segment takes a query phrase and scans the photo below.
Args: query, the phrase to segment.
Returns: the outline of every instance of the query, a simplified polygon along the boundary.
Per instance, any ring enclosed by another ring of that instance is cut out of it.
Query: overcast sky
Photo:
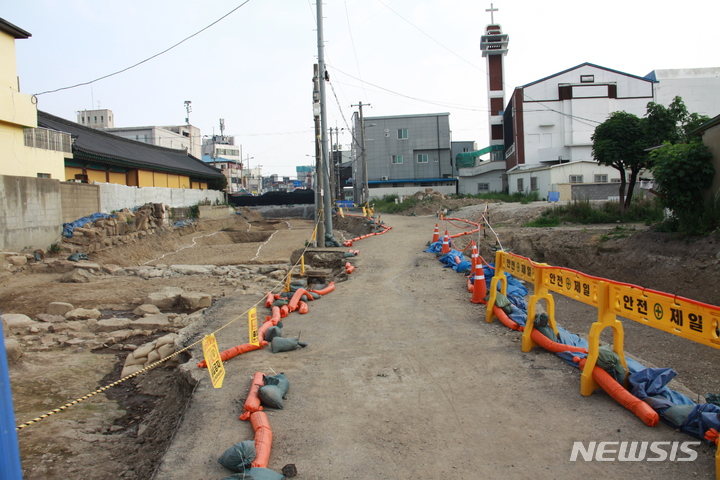
[[[116,127],[183,124],[186,116],[184,101],[192,101],[191,124],[200,128],[203,135],[219,134],[219,118],[225,118],[225,133],[236,137],[252,167],[263,165],[263,174],[295,175],[295,166],[313,164],[312,71],[317,59],[316,6],[312,0],[250,0],[229,16],[168,52],[123,73],[85,86],[39,95],[38,109],[74,121],[78,110],[102,107],[114,111]],[[486,65],[479,48],[480,37],[490,20],[490,3],[473,0],[327,0],[323,7],[326,63],[332,80],[326,85],[328,127],[346,128],[339,140],[348,149],[353,137],[347,132],[356,103],[370,104],[364,116],[449,112],[453,140],[473,140],[482,148],[488,144]],[[660,1],[495,0],[495,20],[510,37],[509,52],[505,59],[506,102],[512,89],[585,62],[640,76],[656,69],[719,67],[720,57],[716,48],[720,2],[708,0]],[[84,83],[128,67],[157,54],[197,32],[243,4],[245,0],[123,0],[25,0],[4,2],[0,17],[32,33],[29,39],[15,41],[21,92],[33,94]]]

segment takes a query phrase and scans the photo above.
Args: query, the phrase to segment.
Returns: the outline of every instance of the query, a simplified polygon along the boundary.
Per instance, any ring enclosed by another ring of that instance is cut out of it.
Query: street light
[[[248,169],[248,171],[250,171],[249,166],[249,160],[254,159],[254,157],[250,157],[248,153],[248,155],[245,161],[248,162],[241,165],[241,174],[243,178],[243,188],[248,188],[249,186],[249,181],[246,182],[247,177],[243,172],[244,168],[242,168],[243,166],[247,165]]]

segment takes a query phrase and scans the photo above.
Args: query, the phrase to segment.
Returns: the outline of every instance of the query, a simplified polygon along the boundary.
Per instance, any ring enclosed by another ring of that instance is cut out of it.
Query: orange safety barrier
[[[493,306],[493,312],[503,325],[513,330],[520,331],[522,332],[525,328],[508,317],[506,313],[500,308],[496,306]]]
[[[256,345],[249,343],[242,344],[220,352],[220,357],[221,361],[225,361],[244,353],[255,350],[260,349],[268,342],[261,340],[260,344]],[[205,360],[198,363],[198,368],[207,368],[207,364]]]
[[[288,316],[290,312],[288,305],[282,305],[280,308],[280,314],[281,318],[284,318]]]
[[[588,353],[586,348],[568,345],[553,341],[536,329],[531,330],[531,337],[535,343],[547,350],[554,353],[569,351],[575,353]]]
[[[266,317],[266,321],[259,327],[258,332],[258,338],[262,341],[264,341],[265,332],[272,326],[276,326],[280,320],[281,316],[280,311],[281,311],[280,307],[274,306],[272,308],[272,316]]]
[[[299,288],[299,289],[295,291],[292,297],[287,306],[289,310],[289,312],[293,312],[298,309],[298,305],[301,300],[301,296],[305,295],[308,300],[312,301],[313,299],[312,295],[308,291],[303,288]]]
[[[345,272],[348,274],[354,273],[353,272],[355,268],[356,267],[349,263],[351,262],[346,262],[345,267]]]
[[[377,225],[384,230],[380,232],[374,232],[352,239],[344,241],[342,244],[347,247],[351,247],[355,241],[361,240],[371,236],[384,234],[388,232],[393,227],[388,227],[384,225]],[[362,218],[366,218],[368,217],[357,216]]]
[[[265,305],[266,308],[270,308],[275,299],[275,297],[272,291],[268,291],[267,294],[266,298]]]
[[[306,302],[302,301],[299,301],[298,306],[298,312],[301,314],[307,314],[309,310],[309,308]]]
[[[592,372],[592,377],[598,385],[610,395],[615,400],[633,413],[647,425],[653,427],[657,425],[659,421],[659,415],[651,406],[633,395],[619,383],[607,372],[602,368],[595,366]],[[574,357],[574,361],[578,364],[583,371],[587,360],[582,358]]]
[[[268,468],[273,436],[267,416],[262,410],[251,414],[250,419],[255,434],[254,438],[256,454],[255,460],[251,463],[251,467]]]
[[[318,290],[313,289],[309,290],[309,291],[317,294],[322,296],[333,291],[335,287],[335,282],[330,282],[325,288]]]
[[[280,320],[281,319],[280,308],[279,306],[272,306],[271,309],[271,316],[266,316],[266,318],[265,322],[273,322],[273,324],[277,324]]]
[[[262,411],[263,409],[258,394],[260,387],[264,386],[264,376],[263,372],[256,372],[253,377],[249,392],[244,405],[244,412],[238,419],[245,420],[250,419],[250,415],[255,412]]]

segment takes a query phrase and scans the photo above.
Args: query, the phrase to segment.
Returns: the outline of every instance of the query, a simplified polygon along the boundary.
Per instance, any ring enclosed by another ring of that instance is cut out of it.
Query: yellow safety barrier
[[[502,281],[501,292],[506,295],[507,284],[504,272],[533,284],[534,291],[528,302],[527,320],[522,336],[522,349],[525,353],[537,344],[531,339],[537,303],[545,299],[550,325],[557,334],[554,300],[550,292],[554,292],[598,308],[597,320],[592,324],[588,336],[588,356],[581,377],[581,394],[588,397],[598,386],[592,378],[592,372],[597,360],[601,333],[606,327],[613,330],[613,349],[618,355],[623,366],[627,369],[623,347],[624,343],[624,332],[622,323],[617,317],[624,317],[699,343],[720,349],[720,307],[710,305],[680,297],[602,278],[590,276],[574,270],[534,262],[527,258],[500,250],[496,254],[496,271],[491,283],[491,288],[485,321],[492,322],[498,284]]]
[[[618,355],[623,367],[627,368],[623,347],[624,343],[623,325],[618,316],[715,348],[720,350],[720,307],[706,304],[685,298],[632,285],[587,275],[574,270],[554,267],[500,250],[496,254],[496,270],[493,278],[486,313],[486,322],[492,322],[498,284],[502,282],[501,291],[504,295],[508,292],[505,272],[533,284],[534,291],[528,302],[527,319],[522,338],[522,350],[527,353],[536,343],[531,339],[537,302],[544,299],[547,304],[549,323],[557,335],[554,304],[550,291],[572,298],[597,308],[598,312],[597,320],[591,325],[588,337],[588,355],[581,376],[580,392],[584,396],[590,396],[599,386],[591,376],[597,362],[601,333],[606,328],[613,329],[613,349]],[[720,480],[720,445],[716,452],[716,479]]]

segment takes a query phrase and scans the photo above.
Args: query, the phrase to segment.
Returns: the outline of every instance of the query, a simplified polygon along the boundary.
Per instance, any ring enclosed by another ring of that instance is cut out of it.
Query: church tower
[[[490,145],[504,145],[503,118],[503,111],[505,107],[504,57],[508,51],[509,38],[507,34],[503,34],[500,25],[494,22],[494,12],[498,11],[491,2],[491,8],[485,10],[491,13],[491,23],[487,25],[485,35],[482,35],[480,45],[482,56],[487,58],[487,75],[490,131]],[[493,155],[502,155],[502,150],[492,152]],[[496,161],[502,158],[491,158]]]

